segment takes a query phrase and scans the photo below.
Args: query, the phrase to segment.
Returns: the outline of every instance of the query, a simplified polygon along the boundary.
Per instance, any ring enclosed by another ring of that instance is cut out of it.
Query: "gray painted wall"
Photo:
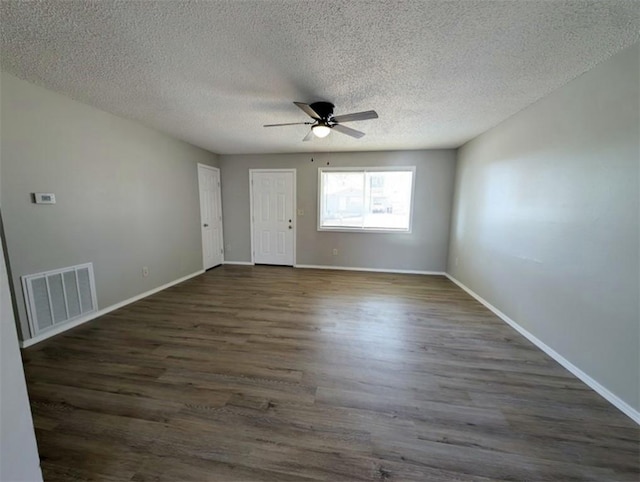
[[[15,320],[12,306],[9,280],[5,260],[5,240],[1,212],[0,215],[0,481],[25,482],[34,482],[42,480],[39,457],[19,346]],[[0,155],[0,200],[1,196],[2,159]],[[3,142],[0,136],[0,147]],[[0,133],[2,128],[0,121]]]
[[[34,482],[42,480],[39,458],[20,352],[11,298],[9,283],[5,261],[4,239],[0,214],[0,481],[23,482]]]
[[[15,322],[11,304],[11,299],[2,243],[0,243],[0,481],[22,482],[42,481],[39,458],[21,358],[19,348]]]
[[[304,216],[297,216],[297,264],[434,271],[445,271],[456,160],[454,150],[423,151],[258,155],[220,155],[222,185],[225,249],[225,260],[249,262],[251,257],[249,186],[249,169],[270,168],[297,168],[297,208],[304,210]],[[327,166],[328,161],[331,167],[409,165],[416,165],[413,225],[412,234],[388,233],[378,234],[368,233],[317,232],[317,206],[318,168]],[[338,248],[338,255],[333,257],[332,248]]]
[[[23,337],[28,338],[29,334],[20,281],[22,275],[93,261],[99,307],[104,308],[194,272],[202,268],[197,162],[216,165],[217,156],[130,121],[99,110],[3,73],[0,86],[1,108],[2,203],[8,251]],[[58,202],[54,205],[34,205],[29,197],[31,192],[54,192]],[[142,266],[149,266],[150,277],[142,278]]]
[[[640,115],[639,46],[627,49],[491,130],[462,147],[459,154],[448,269],[451,274],[635,409],[640,409],[639,219]]]

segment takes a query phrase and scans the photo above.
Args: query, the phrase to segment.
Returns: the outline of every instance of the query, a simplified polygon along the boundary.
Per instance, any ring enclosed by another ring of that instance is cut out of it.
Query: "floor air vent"
[[[40,334],[52,328],[93,312],[97,311],[97,303],[92,262],[66,268],[24,276],[22,278],[23,289],[32,336]]]

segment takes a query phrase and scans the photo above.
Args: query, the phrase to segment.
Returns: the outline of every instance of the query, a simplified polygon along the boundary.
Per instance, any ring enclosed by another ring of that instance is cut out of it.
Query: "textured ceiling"
[[[18,76],[120,116],[130,118],[217,153],[261,153],[442,148],[458,146],[505,119],[640,38],[640,3],[636,1],[539,1],[531,0],[509,1],[468,0],[452,1],[217,1],[201,2],[99,1],[53,1],[31,2],[2,0],[0,10],[2,68]],[[328,138],[302,143],[307,126],[263,128],[263,124],[309,120],[293,102],[325,100],[336,104],[336,115],[375,108],[381,118],[348,124],[367,133],[360,141],[334,132]]]

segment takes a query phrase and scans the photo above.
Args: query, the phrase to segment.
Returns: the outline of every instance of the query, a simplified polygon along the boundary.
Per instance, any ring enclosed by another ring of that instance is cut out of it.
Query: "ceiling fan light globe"
[[[330,127],[323,125],[317,125],[312,127],[312,130],[315,136],[319,138],[323,138],[327,136],[328,136],[331,131]]]

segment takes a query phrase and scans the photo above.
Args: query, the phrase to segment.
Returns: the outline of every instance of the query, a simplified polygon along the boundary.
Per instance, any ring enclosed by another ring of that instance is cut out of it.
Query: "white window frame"
[[[322,167],[318,168],[318,184],[317,207],[317,231],[338,232],[372,233],[391,234],[389,233],[402,234],[412,234],[415,192],[416,166],[373,166],[371,167]],[[410,200],[409,226],[408,229],[378,228],[352,227],[325,227],[321,225],[323,202],[322,190],[323,188],[323,172],[384,172],[386,171],[406,171],[412,173],[411,193]]]

